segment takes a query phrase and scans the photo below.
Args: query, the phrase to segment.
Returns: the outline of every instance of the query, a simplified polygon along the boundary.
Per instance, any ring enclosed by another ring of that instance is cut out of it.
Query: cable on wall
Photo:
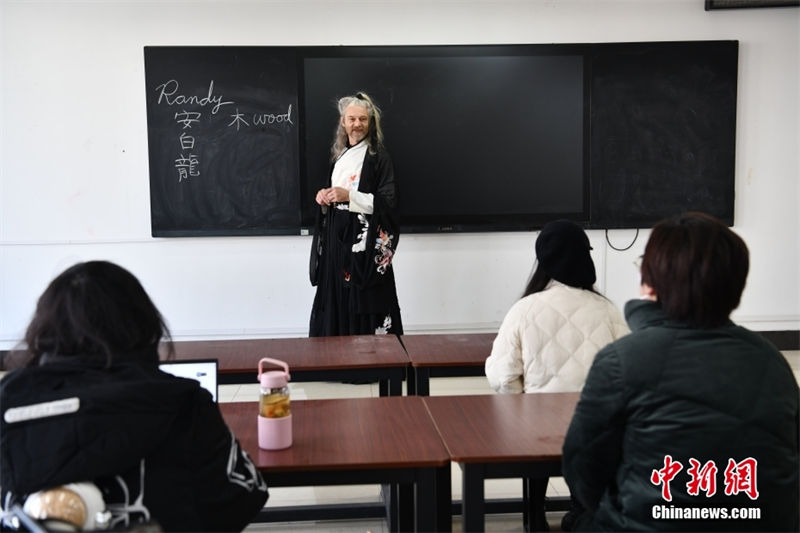
[[[638,238],[639,233],[639,229],[636,227],[636,232],[632,241],[627,247],[623,248],[617,248],[610,242],[609,237],[608,229],[605,230],[605,238],[607,243],[609,247],[616,251],[626,251],[630,249],[635,243]]]

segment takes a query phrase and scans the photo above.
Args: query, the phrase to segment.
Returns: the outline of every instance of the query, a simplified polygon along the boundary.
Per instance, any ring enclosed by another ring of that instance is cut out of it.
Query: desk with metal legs
[[[271,487],[358,484],[384,484],[400,486],[398,506],[387,505],[389,530],[437,531],[450,528],[449,498],[450,492],[450,458],[420,397],[369,398],[296,401],[292,403],[293,431],[293,445],[285,450],[271,451],[259,449],[257,438],[257,402],[219,404],[226,422]],[[394,509],[399,509],[399,517],[391,516]],[[269,502],[264,511],[269,514]]]
[[[527,515],[531,530],[541,530],[546,522],[544,514],[544,485],[536,480],[561,475],[562,445],[580,393],[543,393],[531,394],[427,397],[423,399],[452,460],[458,463],[462,470],[462,498],[463,531],[484,531],[485,505],[484,480],[492,478],[524,478],[530,493]]]
[[[429,395],[430,377],[485,376],[485,360],[490,354],[496,333],[473,333],[469,334],[438,334],[404,335],[400,337],[412,365],[407,386],[409,395],[416,394],[422,396]]]

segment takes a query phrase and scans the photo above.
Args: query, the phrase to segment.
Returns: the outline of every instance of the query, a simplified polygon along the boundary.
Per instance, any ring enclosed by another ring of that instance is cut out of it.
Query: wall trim
[[[776,346],[780,350],[800,350],[800,330],[787,330],[783,331],[763,331],[757,332],[766,338]]]

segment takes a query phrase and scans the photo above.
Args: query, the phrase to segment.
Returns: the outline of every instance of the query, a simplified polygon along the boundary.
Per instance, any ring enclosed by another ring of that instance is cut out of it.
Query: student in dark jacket
[[[139,522],[156,523],[166,531],[241,531],[265,504],[269,492],[263,479],[224,422],[210,394],[195,381],[172,376],[158,370],[160,340],[165,339],[171,353],[172,347],[165,322],[137,279],[125,269],[108,262],[96,261],[77,264],[55,278],[42,295],[26,334],[28,364],[7,374],[0,382],[0,478],[1,504],[6,511],[15,503],[22,505],[29,495],[71,483],[93,482],[102,494],[113,527],[132,527]]]
[[[796,531],[800,528],[798,477],[798,397],[798,385],[784,356],[762,337],[730,322],[729,313],[738,306],[749,268],[748,251],[742,239],[713,217],[698,213],[688,213],[656,224],[648,241],[641,266],[642,300],[628,302],[624,311],[633,334],[616,341],[597,353],[563,446],[563,473],[572,494],[588,510],[576,522],[575,530]]]

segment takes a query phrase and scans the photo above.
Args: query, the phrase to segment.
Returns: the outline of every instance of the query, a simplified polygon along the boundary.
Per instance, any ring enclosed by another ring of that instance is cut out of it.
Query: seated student
[[[587,236],[581,227],[567,220],[559,220],[545,224],[535,243],[537,266],[521,299],[510,308],[501,325],[490,355],[485,364],[486,375],[492,388],[501,393],[542,392],[576,392],[580,390],[597,351],[605,345],[629,332],[621,313],[609,300],[594,291],[593,285],[596,280],[595,268],[590,253],[591,247]]]
[[[577,521],[575,530],[797,531],[800,524],[798,516],[798,399],[800,391],[787,361],[777,349],[759,335],[731,322],[728,315],[738,306],[749,268],[748,250],[742,239],[714,217],[699,213],[687,213],[658,223],[652,230],[641,265],[642,299],[628,302],[624,311],[633,333],[600,350],[589,373],[563,447],[563,473],[572,494],[587,510]],[[743,512],[761,516],[757,518],[740,518]]]
[[[544,225],[536,241],[537,266],[521,299],[514,304],[505,316],[485,365],[486,376],[492,388],[501,393],[575,392],[580,391],[596,353],[608,343],[627,334],[629,330],[619,310],[608,300],[593,289],[596,274],[588,238],[580,226],[568,220],[558,220]],[[574,500],[562,523],[562,528],[569,529],[573,516],[581,511]],[[534,481],[540,495],[544,496],[549,478]],[[537,528],[547,527],[542,514],[536,514]],[[543,507],[543,501],[536,506]]]
[[[100,489],[114,527],[132,527],[139,522],[155,523],[166,531],[241,531],[264,505],[268,496],[265,482],[222,419],[218,407],[196,381],[174,377],[158,370],[160,340],[166,338],[171,353],[172,346],[165,322],[137,279],[129,271],[109,262],[97,261],[76,264],[54,279],[41,296],[25,336],[28,364],[5,375],[0,383],[0,432],[1,502],[5,511],[35,492],[77,482],[92,482]]]

